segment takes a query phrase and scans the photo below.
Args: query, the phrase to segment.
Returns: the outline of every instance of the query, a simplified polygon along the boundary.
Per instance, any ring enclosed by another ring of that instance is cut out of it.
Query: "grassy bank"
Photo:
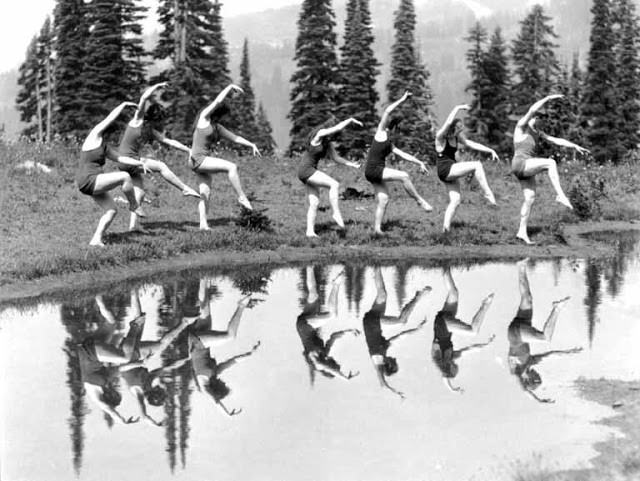
[[[250,256],[257,251],[276,251],[283,248],[311,247],[322,253],[344,251],[345,246],[391,248],[400,255],[403,247],[440,246],[514,246],[521,198],[518,185],[505,164],[485,163],[488,177],[498,201],[497,208],[490,208],[481,197],[475,182],[464,182],[463,200],[452,233],[445,236],[440,231],[447,200],[446,191],[434,175],[422,176],[408,163],[399,167],[410,172],[418,189],[436,210],[431,214],[422,213],[399,187],[394,187],[386,219],[387,237],[372,238],[373,201],[371,188],[360,171],[326,164],[321,168],[341,181],[341,190],[352,188],[366,195],[342,201],[341,207],[349,231],[342,239],[332,224],[325,194],[318,218],[319,240],[310,241],[303,235],[306,207],[304,187],[295,177],[296,159],[236,157],[228,152],[222,155],[237,162],[245,190],[254,200],[253,205],[271,221],[270,231],[256,230],[243,225],[242,218],[231,187],[223,174],[215,177],[210,223],[212,232],[199,232],[197,222],[197,199],[184,198],[157,175],[147,176],[145,180],[151,204],[147,206],[146,233],[126,233],[128,214],[124,206],[111,227],[106,249],[89,248],[87,244],[95,227],[100,211],[91,199],[79,193],[72,181],[78,157],[78,146],[59,144],[46,146],[24,143],[0,144],[0,208],[3,214],[0,223],[0,283],[4,284],[50,276],[130,264],[135,261],[171,258],[186,253],[211,253],[232,251]],[[548,180],[540,175],[539,192],[530,223],[533,240],[544,247],[563,244],[562,226],[588,219],[631,220],[640,216],[640,174],[634,165],[594,168],[576,162],[561,165],[562,183],[581,217],[556,204]],[[188,184],[195,186],[195,178],[188,168],[185,156],[163,150],[158,155]],[[15,167],[25,161],[36,161],[52,167],[52,174],[19,170]]]

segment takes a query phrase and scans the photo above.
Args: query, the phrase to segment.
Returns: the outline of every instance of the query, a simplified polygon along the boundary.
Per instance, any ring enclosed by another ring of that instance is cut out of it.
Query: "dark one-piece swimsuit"
[[[150,130],[141,125],[137,127],[127,126],[122,136],[118,149],[120,156],[131,158],[136,160],[140,160],[140,154],[142,147],[144,144],[153,140],[150,134]],[[143,171],[142,167],[127,165],[119,162],[118,167],[119,170],[127,172],[132,176],[141,175]]]
[[[200,166],[207,157],[211,156],[211,146],[220,140],[220,135],[217,124],[210,122],[206,127],[202,128],[196,127],[193,134],[192,145],[189,162],[192,170],[197,171]]]
[[[445,138],[445,146],[442,152],[438,152],[436,163],[437,170],[437,174],[439,178],[442,182],[450,182],[446,180],[449,175],[452,166],[456,163],[455,156],[457,150],[457,146],[454,146],[449,143],[448,138]]]
[[[117,160],[117,152],[111,147],[104,143],[98,147],[88,151],[81,151],[79,164],[75,177],[76,183],[81,193],[91,196],[94,194],[96,179],[98,175],[103,173],[103,167],[107,157]]]
[[[310,143],[317,133],[317,131],[315,131],[310,135],[308,147],[303,155],[299,165],[297,174],[300,181],[306,184],[308,180],[317,170],[318,163],[322,158],[326,157],[329,146],[329,140],[325,137],[321,138],[321,143],[317,146]]]
[[[386,157],[393,151],[393,146],[388,138],[384,141],[381,142],[374,139],[369,150],[365,166],[365,178],[373,184],[380,184],[383,180],[383,172],[385,167]]]

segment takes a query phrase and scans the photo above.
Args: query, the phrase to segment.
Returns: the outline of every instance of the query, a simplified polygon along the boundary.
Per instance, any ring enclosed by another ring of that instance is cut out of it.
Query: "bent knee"
[[[308,200],[309,204],[310,207],[317,208],[319,204],[319,198],[315,196],[309,196]]]
[[[208,201],[211,195],[211,187],[205,184],[200,184],[199,188],[199,192],[201,196],[205,198]]]
[[[536,195],[535,191],[529,190],[525,191],[524,192],[524,197],[525,201],[530,202],[534,202]]]

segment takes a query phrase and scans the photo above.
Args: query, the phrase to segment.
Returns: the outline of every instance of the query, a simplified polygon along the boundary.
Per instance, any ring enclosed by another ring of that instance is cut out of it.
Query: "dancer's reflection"
[[[516,316],[508,327],[508,337],[510,344],[508,356],[508,361],[511,374],[516,376],[522,389],[535,400],[544,403],[555,402],[551,399],[538,397],[533,391],[542,383],[540,375],[533,367],[543,359],[554,354],[567,354],[580,352],[583,348],[577,348],[565,350],[554,350],[535,355],[531,355],[529,342],[534,341],[551,342],[560,310],[570,298],[568,297],[553,302],[551,311],[542,331],[535,329],[532,325],[533,310],[532,305],[532,298],[526,268],[528,258],[517,263],[519,278],[519,285],[521,300]]]
[[[246,296],[239,300],[236,309],[229,322],[227,329],[223,331],[211,330],[210,296],[212,291],[210,281],[203,278],[200,282],[199,301],[201,308],[200,314],[189,334],[189,349],[191,360],[194,380],[199,391],[207,395],[228,415],[232,416],[241,413],[241,409],[228,409],[222,400],[227,397],[231,390],[224,381],[220,379],[220,375],[240,360],[249,356],[255,352],[260,344],[259,340],[249,351],[234,356],[223,362],[218,362],[215,357],[211,355],[210,348],[214,346],[218,346],[236,338],[239,326],[244,310],[253,305],[251,297]]]
[[[431,353],[433,361],[440,370],[446,386],[453,391],[463,392],[462,388],[453,386],[451,380],[458,374],[459,368],[456,362],[464,354],[482,348],[492,342],[495,336],[491,336],[487,342],[473,344],[461,349],[455,350],[452,341],[452,331],[461,334],[474,336],[478,334],[486,314],[493,300],[493,293],[485,297],[470,324],[464,322],[457,318],[459,293],[451,274],[450,267],[446,266],[443,275],[445,285],[447,289],[447,297],[442,308],[436,315],[434,323],[434,336]]]
[[[416,292],[415,297],[402,308],[399,316],[385,316],[387,293],[380,267],[375,267],[374,272],[376,291],[376,297],[372,308],[364,315],[363,326],[365,337],[371,360],[374,366],[381,386],[404,398],[404,394],[388,384],[386,377],[392,375],[398,371],[397,360],[387,353],[393,341],[407,334],[417,332],[426,322],[426,318],[413,328],[406,329],[390,337],[385,337],[382,331],[382,324],[391,325],[406,324],[411,313],[419,300],[432,289],[428,286]]]
[[[360,334],[357,329],[347,329],[329,332],[323,327],[327,321],[337,319],[338,315],[338,294],[342,280],[343,272],[334,278],[331,284],[331,290],[327,302],[328,311],[321,311],[321,301],[318,293],[316,277],[312,266],[307,266],[305,270],[305,286],[308,294],[302,312],[297,318],[296,327],[303,346],[303,356],[309,368],[311,382],[313,386],[316,372],[330,378],[337,377],[348,380],[360,374],[353,371],[343,372],[340,365],[330,353],[337,340],[350,333],[356,335]],[[328,336],[327,341],[323,340]]]

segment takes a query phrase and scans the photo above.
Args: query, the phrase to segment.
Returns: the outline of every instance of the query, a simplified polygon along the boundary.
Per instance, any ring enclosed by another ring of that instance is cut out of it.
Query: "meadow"
[[[432,166],[430,175],[420,174],[414,166],[405,162],[397,164],[398,168],[408,171],[420,193],[435,207],[430,215],[421,211],[399,186],[394,185],[384,227],[387,236],[374,238],[372,225],[375,206],[372,188],[364,178],[362,171],[323,162],[320,168],[341,182],[341,209],[347,225],[346,236],[341,236],[331,220],[327,196],[323,192],[317,228],[320,239],[310,240],[304,236],[306,202],[304,186],[296,178],[297,159],[273,156],[255,158],[222,151],[219,155],[237,163],[244,188],[252,200],[255,213],[242,213],[225,174],[215,176],[211,205],[210,232],[199,232],[197,220],[197,199],[183,197],[156,174],[146,176],[148,218],[143,221],[146,233],[127,232],[128,212],[126,205],[120,205],[119,213],[105,238],[106,248],[89,247],[88,243],[101,212],[90,198],[79,193],[73,181],[79,154],[78,145],[56,141],[50,145],[0,141],[0,285],[77,272],[93,271],[114,266],[129,266],[137,262],[172,258],[194,253],[211,253],[213,257],[233,253],[243,255],[249,262],[258,252],[287,250],[295,261],[296,249],[313,249],[321,258],[349,259],[349,247],[386,251],[401,258],[406,249],[425,249],[425,254],[445,256],[451,247],[503,246],[505,251],[526,253],[532,251],[515,239],[522,193],[506,162],[484,162],[488,178],[499,205],[491,208],[483,199],[474,180],[463,180],[463,200],[450,233],[446,235],[440,231],[448,197]],[[530,233],[538,248],[564,245],[563,227],[595,219],[631,221],[640,217],[640,174],[635,162],[614,165],[595,166],[575,160],[560,163],[561,181],[575,208],[572,212],[557,204],[546,176],[539,176],[539,189],[530,222]],[[188,167],[186,155],[159,149],[155,157],[165,161],[187,184],[196,187],[196,179]],[[51,174],[16,168],[25,161],[35,161],[51,167]],[[115,164],[107,162],[107,170],[115,170]],[[117,189],[113,195],[123,197]]]

